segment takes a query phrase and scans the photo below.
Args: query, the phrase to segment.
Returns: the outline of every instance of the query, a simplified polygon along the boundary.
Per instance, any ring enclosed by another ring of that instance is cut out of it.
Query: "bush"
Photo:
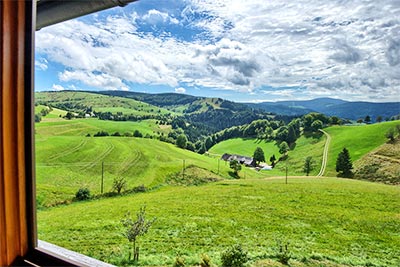
[[[221,256],[222,267],[243,267],[244,265],[248,260],[247,251],[243,250],[243,248],[239,245],[235,245],[223,252]]]
[[[203,267],[211,267],[211,261],[210,257],[206,254],[202,254],[201,257],[200,266]]]
[[[173,265],[173,267],[184,267],[185,265],[185,263],[184,258],[183,258],[179,256],[178,257],[177,256]]]
[[[288,243],[287,243],[284,245],[280,244],[279,247],[279,252],[277,253],[277,257],[279,262],[285,265],[288,265],[290,260],[292,256],[291,253],[288,248]]]
[[[77,192],[75,196],[76,199],[80,201],[90,199],[91,195],[90,197],[90,190],[87,188],[80,188]]]

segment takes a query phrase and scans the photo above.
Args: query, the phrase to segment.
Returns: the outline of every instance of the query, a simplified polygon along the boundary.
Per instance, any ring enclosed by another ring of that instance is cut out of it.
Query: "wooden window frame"
[[[69,250],[69,257],[57,254],[56,250],[49,250],[38,246],[36,218],[35,162],[34,133],[34,63],[36,8],[37,0],[0,0],[0,30],[2,38],[0,40],[0,84],[1,88],[0,95],[0,266],[103,266],[102,262]],[[105,263],[104,266],[111,266]]]

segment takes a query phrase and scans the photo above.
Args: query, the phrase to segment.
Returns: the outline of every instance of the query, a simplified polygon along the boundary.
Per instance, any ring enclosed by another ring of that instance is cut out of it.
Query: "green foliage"
[[[289,243],[287,243],[283,244],[279,242],[278,244],[279,248],[279,250],[276,256],[277,256],[279,262],[285,265],[289,265],[289,261],[292,257],[292,254],[289,249]]]
[[[187,145],[187,138],[184,134],[180,134],[182,135],[179,135],[176,141],[176,145],[180,148],[185,149]]]
[[[315,162],[311,156],[308,156],[305,160],[303,170],[306,174],[308,176],[311,171],[315,168]]]
[[[261,162],[265,162],[265,158],[264,151],[259,147],[257,147],[253,154],[253,156],[254,160],[258,163],[257,164]]]
[[[143,137],[143,135],[140,131],[136,129],[133,134],[133,137],[139,137],[139,138]]]
[[[76,199],[80,201],[85,200],[86,200],[90,199],[91,195],[90,194],[90,190],[87,188],[81,188],[76,192],[75,197]]]
[[[393,142],[392,143],[395,141],[396,133],[396,129],[394,127],[390,127],[392,128],[389,128],[385,134],[385,137],[389,139],[389,142]]]
[[[279,153],[284,155],[289,151],[289,147],[287,143],[284,141],[279,145]]]
[[[323,124],[321,120],[316,120],[311,124],[311,128],[313,132],[317,132],[319,130],[323,128]]]
[[[100,131],[96,133],[92,136],[96,137],[100,137],[109,136],[109,133],[105,131]]]
[[[200,267],[211,267],[212,265],[210,257],[206,254],[202,254],[201,257],[200,263]]]
[[[344,177],[352,177],[353,175],[352,171],[351,171],[353,168],[349,152],[346,148],[343,148],[342,152],[340,152],[337,158],[336,165],[336,172],[339,172],[339,176]]]
[[[41,121],[42,117],[40,114],[35,114],[34,122],[35,121],[37,123],[39,123]]]
[[[230,165],[229,163],[231,169],[233,169],[235,175],[238,176],[239,171],[243,168],[242,167],[240,163],[236,160],[234,160],[230,161]]]
[[[182,267],[186,266],[185,263],[185,261],[183,257],[179,256],[178,255],[175,259],[175,261],[173,265],[173,267]]]
[[[153,223],[155,222],[156,218],[149,220],[146,219],[146,211],[144,206],[142,206],[137,214],[136,219],[137,220],[133,220],[129,211],[125,216],[125,218],[121,220],[121,223],[124,228],[123,234],[128,240],[128,241],[132,243],[133,254],[134,256],[133,260],[136,262],[139,260],[139,247],[136,247],[136,242],[138,237],[146,234]]]
[[[113,184],[112,191],[117,192],[117,194],[119,194],[124,190],[126,189],[127,183],[126,179],[123,177],[117,177],[113,180]]]
[[[234,245],[222,253],[221,256],[222,267],[243,267],[248,260],[249,260],[247,251],[244,250],[241,246],[242,245]]]

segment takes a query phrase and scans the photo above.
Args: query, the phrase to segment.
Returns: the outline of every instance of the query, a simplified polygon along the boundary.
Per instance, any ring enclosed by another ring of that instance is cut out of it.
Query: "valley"
[[[41,239],[119,266],[172,266],[178,256],[184,258],[187,266],[198,266],[201,254],[208,254],[214,265],[219,266],[221,253],[232,245],[241,244],[248,252],[250,266],[283,266],[279,261],[279,243],[289,243],[292,266],[395,266],[400,262],[397,250],[400,246],[399,219],[400,195],[397,145],[388,143],[385,133],[399,125],[399,121],[346,125],[322,114],[313,113],[300,117],[285,116],[256,110],[244,105],[215,98],[200,98],[188,96],[131,94],[122,92],[105,94],[84,92],[41,92],[37,93],[35,114],[44,113],[35,125],[38,234]],[[146,236],[140,238],[141,258],[137,264],[129,260],[129,244],[122,234],[121,220],[128,211],[134,214],[145,205],[148,216],[158,218]],[[264,151],[266,165],[271,165],[270,157],[275,156],[274,169],[261,170],[243,165],[235,177],[229,163],[220,159],[224,152],[251,157],[258,146]],[[354,167],[355,179],[337,178],[335,167],[338,155],[344,147],[348,148]],[[365,181],[365,166],[370,166],[370,156],[385,157],[377,184]],[[320,170],[326,138],[318,129],[323,128],[331,137],[328,152],[327,167],[322,177],[316,177]],[[90,190],[91,199],[77,202],[75,195],[81,187]],[[119,195],[113,188],[115,179],[123,179],[127,185]],[[313,167],[307,177],[304,171],[306,157],[313,158]],[[287,150],[282,150],[283,142],[287,143]]]

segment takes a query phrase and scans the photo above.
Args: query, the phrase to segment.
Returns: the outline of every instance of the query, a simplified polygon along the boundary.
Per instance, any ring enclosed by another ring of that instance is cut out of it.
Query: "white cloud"
[[[180,88],[175,88],[175,92],[178,93],[185,93],[186,91],[186,89],[182,87],[178,87]]]
[[[141,18],[145,21],[146,21],[151,24],[168,23],[175,24],[179,24],[179,22],[176,18],[172,17],[168,14],[154,9],[150,9],[147,14],[146,14]]]
[[[59,91],[65,90],[66,89],[62,86],[58,84],[53,84],[52,86],[52,90]]]
[[[135,12],[122,16],[109,16],[104,20],[90,24],[77,20],[70,21],[43,29],[37,33],[37,51],[45,55],[48,60],[66,66],[59,76],[63,82],[79,81],[92,87],[117,90],[127,90],[130,83],[167,85],[179,89],[182,84],[195,87],[205,87],[246,92],[258,92],[259,88],[270,86],[276,88],[301,87],[307,96],[342,96],[350,100],[368,96],[383,95],[388,102],[398,98],[400,87],[399,55],[400,47],[400,7],[395,1],[384,0],[378,5],[373,1],[334,1],[301,0],[297,1],[231,0],[191,0],[181,12],[151,9],[141,16]],[[169,24],[182,25],[182,31],[193,30],[197,35],[192,39],[179,38],[167,32]],[[140,30],[139,24],[159,25],[164,34],[160,36]],[[294,95],[283,88],[280,96],[289,98]],[[40,61],[35,65],[40,68]]]
[[[35,60],[35,66],[36,68],[44,71],[48,69],[48,62],[45,58],[41,58],[37,60]]]

